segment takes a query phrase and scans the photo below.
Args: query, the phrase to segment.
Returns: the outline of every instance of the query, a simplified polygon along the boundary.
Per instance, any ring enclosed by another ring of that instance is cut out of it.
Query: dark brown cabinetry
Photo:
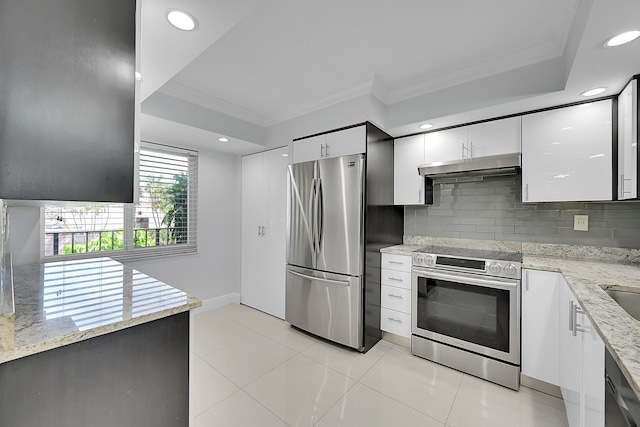
[[[134,170],[135,62],[136,0],[0,0],[0,199],[132,202]]]

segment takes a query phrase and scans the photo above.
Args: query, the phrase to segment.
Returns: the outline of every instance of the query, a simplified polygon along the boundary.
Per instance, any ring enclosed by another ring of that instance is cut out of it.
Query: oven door
[[[425,268],[413,267],[412,272],[412,334],[500,360],[516,365],[520,365],[520,280],[492,278],[470,274],[436,271]]]

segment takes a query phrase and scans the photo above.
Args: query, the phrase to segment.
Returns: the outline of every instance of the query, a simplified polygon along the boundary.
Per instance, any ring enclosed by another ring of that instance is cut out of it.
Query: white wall
[[[143,272],[165,282],[203,300],[240,292],[241,218],[241,165],[240,156],[207,150],[199,150],[198,225],[198,255],[163,258],[126,263]]]
[[[127,263],[135,268],[203,300],[240,292],[241,216],[241,165],[240,156],[208,150],[199,150],[198,225],[198,254],[159,258]],[[15,266],[39,261],[40,251],[40,216],[38,207],[10,207],[8,211],[10,216],[10,247]]]

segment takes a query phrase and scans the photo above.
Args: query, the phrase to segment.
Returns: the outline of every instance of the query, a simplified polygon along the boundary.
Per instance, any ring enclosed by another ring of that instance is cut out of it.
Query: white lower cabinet
[[[560,312],[560,384],[570,427],[604,427],[604,398],[605,394],[604,373],[604,344],[572,292],[561,277]]]
[[[532,270],[523,270],[522,311],[522,374],[560,387],[563,398],[570,427],[604,427],[604,343],[583,311],[576,298],[560,273]]]
[[[524,270],[522,285],[522,349],[521,370],[524,375],[558,386],[560,385],[559,376],[559,344],[560,324],[558,307],[561,275],[558,273],[534,270]]]
[[[286,177],[287,157],[282,157],[289,150],[285,147],[278,149],[242,157],[242,231],[241,276],[241,303],[284,319],[285,311],[286,213]]]
[[[382,259],[381,282],[382,283],[381,294],[381,330],[409,338],[411,335],[411,255],[403,255],[382,253]]]

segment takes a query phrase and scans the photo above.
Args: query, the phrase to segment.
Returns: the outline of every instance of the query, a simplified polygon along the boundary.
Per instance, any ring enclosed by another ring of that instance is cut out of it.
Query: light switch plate
[[[574,230],[579,231],[588,231],[588,215],[574,215]]]

